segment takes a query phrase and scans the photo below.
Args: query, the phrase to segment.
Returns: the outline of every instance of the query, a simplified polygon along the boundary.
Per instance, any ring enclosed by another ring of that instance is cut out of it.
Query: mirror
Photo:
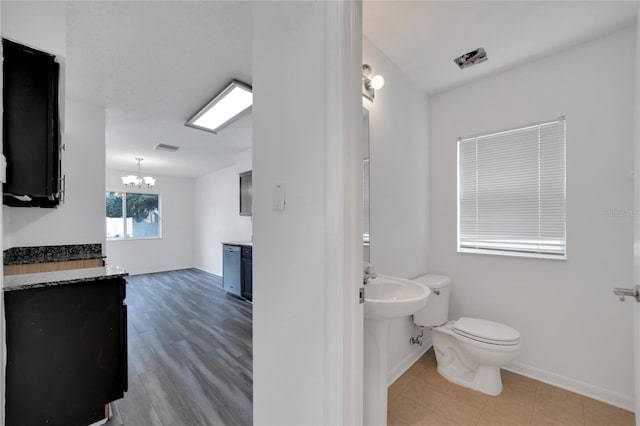
[[[362,135],[363,175],[362,185],[363,197],[363,258],[365,262],[370,262],[370,197],[369,184],[370,178],[369,169],[370,171],[369,144],[369,111],[365,108],[363,108],[363,131]]]

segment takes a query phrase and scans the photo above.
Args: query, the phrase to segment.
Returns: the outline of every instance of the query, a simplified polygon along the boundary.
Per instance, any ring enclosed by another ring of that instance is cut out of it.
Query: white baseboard
[[[431,338],[430,336],[425,336],[422,346],[416,346],[414,351],[412,351],[403,359],[396,365],[392,367],[389,371],[388,376],[388,384],[389,386],[395,382],[401,376],[416,362],[423,356],[432,345]]]
[[[580,381],[551,372],[533,367],[519,362],[513,362],[504,369],[539,381],[583,395],[606,403],[629,411],[634,412],[634,400],[633,396],[629,396],[608,390]]]

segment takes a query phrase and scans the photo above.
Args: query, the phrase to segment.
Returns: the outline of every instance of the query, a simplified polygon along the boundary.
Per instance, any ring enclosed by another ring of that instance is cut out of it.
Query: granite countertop
[[[252,241],[239,241],[235,242],[222,242],[223,245],[228,245],[243,246],[247,246],[252,247]]]
[[[102,254],[102,244],[78,244],[49,246],[16,247],[5,250],[3,254],[4,265],[14,265],[44,263],[105,258]]]
[[[118,266],[105,266],[107,267],[84,268],[58,271],[4,276],[4,292],[12,291],[55,286],[96,281],[106,278],[114,278],[127,276],[128,274],[124,269]]]

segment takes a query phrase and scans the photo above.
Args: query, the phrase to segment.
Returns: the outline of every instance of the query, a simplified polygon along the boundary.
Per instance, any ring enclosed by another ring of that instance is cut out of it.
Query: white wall
[[[64,2],[48,1],[2,1],[2,35],[12,40],[57,55],[66,56],[66,7]]]
[[[97,238],[95,234],[87,233],[95,210],[89,209],[84,217],[80,217],[86,201],[81,199],[86,189],[90,190],[91,184],[85,187],[84,178],[85,167],[78,163],[84,155],[96,153],[102,143],[102,152],[87,162],[90,167],[102,161],[99,169],[92,168],[88,176],[94,172],[101,173],[104,168],[104,111],[90,106],[86,111],[77,105],[71,108],[76,115],[72,120],[71,128],[67,129],[65,124],[64,65],[66,54],[66,6],[64,2],[39,2],[3,1],[0,6],[2,10],[2,36],[23,44],[55,54],[61,65],[60,109],[61,108],[62,141],[67,144],[68,151],[63,155],[63,173],[67,174],[69,194],[69,202],[55,210],[16,208],[3,207],[3,239],[4,249],[15,246],[74,243],[100,243],[104,241],[104,235]],[[71,229],[65,218],[69,213],[72,220],[77,218],[80,225],[77,231]],[[95,183],[100,185],[104,178]]]
[[[282,11],[282,18],[277,18],[268,10],[260,10],[259,5],[254,6],[253,45],[253,81],[254,95],[253,118],[253,186],[254,254],[253,261],[254,329],[253,340],[254,362],[254,423],[259,424],[321,424],[324,417],[322,410],[325,402],[323,373],[325,329],[324,324],[324,201],[322,196],[324,185],[323,118],[324,114],[321,89],[324,85],[323,70],[323,35],[322,4],[317,2],[285,6],[268,4],[262,8],[276,7]],[[274,211],[272,198],[275,183],[287,183],[287,205],[285,211]],[[288,91],[283,85],[285,79],[290,81]],[[287,91],[276,93],[276,87]],[[296,337],[304,340],[296,345]]]
[[[374,103],[363,98],[363,106],[370,111],[370,138],[371,256],[372,262],[380,273],[412,278],[427,271],[428,259],[428,156],[427,97],[420,88],[374,45],[365,38],[363,42],[363,62],[372,65],[374,73],[384,75],[385,86],[377,91]]]
[[[378,273],[410,278],[427,272],[429,231],[428,202],[428,120],[427,98],[423,90],[405,74],[373,44],[365,38],[363,42],[363,62],[371,65],[375,74],[381,74],[385,79],[384,87],[377,91],[374,103],[364,99],[363,106],[370,111],[370,206],[371,262]],[[392,382],[415,361],[424,348],[409,343],[410,336],[418,335],[411,316],[392,321],[389,346],[389,377]]]
[[[251,170],[251,150],[247,150],[237,156],[234,165],[195,179],[195,206],[194,210],[195,220],[195,266],[200,269],[222,277],[222,242],[245,241],[250,241],[252,237],[252,224],[251,217],[239,216],[239,173]]]
[[[154,239],[108,240],[106,246],[107,263],[124,267],[131,274],[139,274],[190,268],[194,266],[194,180],[189,178],[182,178],[158,175],[153,175],[157,179],[154,188],[136,188],[130,192],[160,194],[160,214],[162,238]],[[123,171],[107,169],[106,174],[106,184],[102,190],[102,203],[104,207],[104,191],[124,191],[120,176],[135,174],[135,170]],[[103,207],[100,230],[104,235],[105,229],[104,208]]]
[[[520,330],[524,347],[513,369],[632,409],[633,384],[632,303],[621,304],[612,293],[612,287],[632,287],[633,214],[633,180],[629,174],[633,169],[635,61],[635,28],[628,28],[604,37],[431,97],[430,101],[431,235],[430,255],[432,271],[453,277],[450,317],[470,316],[503,322]],[[469,135],[508,128],[532,122],[556,118],[563,115],[567,118],[567,261],[561,261],[456,253],[456,138]],[[624,212],[620,215],[608,215],[609,208]]]
[[[5,217],[4,244],[5,248],[26,246],[97,243],[103,244],[105,240],[104,225],[105,203],[104,196],[105,178],[104,174],[105,156],[105,110],[89,104],[67,99],[67,126],[61,141],[67,146],[62,158],[62,171],[66,176],[66,185],[65,202],[54,209],[3,207]]]
[[[66,75],[65,71],[66,65],[66,52],[67,48],[66,41],[66,2],[60,1],[9,1],[3,0],[1,5],[2,11],[2,36],[19,43],[56,55],[56,61],[60,63],[60,77],[59,86],[61,94],[65,93]],[[66,124],[66,97],[61,95],[59,100],[60,121],[61,129],[64,133]]]
[[[253,280],[254,423],[275,425],[352,424],[362,423],[362,375],[353,374],[362,369],[362,306],[357,303],[357,288],[361,285],[362,267],[360,168],[361,107],[359,98],[361,37],[361,2],[255,2],[253,6],[253,219],[254,237]],[[286,184],[286,209],[274,209],[274,189],[277,184]],[[358,340],[360,344],[360,358],[356,357]]]

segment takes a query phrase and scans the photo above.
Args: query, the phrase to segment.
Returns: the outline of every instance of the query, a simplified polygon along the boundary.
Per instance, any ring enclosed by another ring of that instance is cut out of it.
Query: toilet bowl
[[[414,324],[429,327],[432,333],[432,342],[436,357],[438,372],[449,381],[493,396],[500,394],[502,390],[500,368],[509,364],[516,356],[521,348],[520,335],[518,331],[508,326],[496,322],[479,319],[462,317],[456,321],[447,321],[451,278],[445,276],[428,274],[413,279],[428,286],[432,291],[425,308],[414,314]]]

